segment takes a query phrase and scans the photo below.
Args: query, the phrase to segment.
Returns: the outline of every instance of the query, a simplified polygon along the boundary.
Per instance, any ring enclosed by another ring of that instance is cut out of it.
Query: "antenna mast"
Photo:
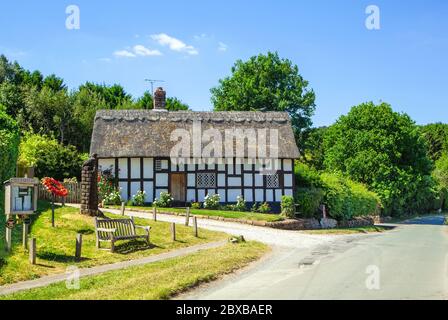
[[[163,80],[159,80],[149,79],[145,79],[145,81],[150,83],[151,85],[151,96],[155,95],[154,94],[154,85],[155,83],[166,82]]]

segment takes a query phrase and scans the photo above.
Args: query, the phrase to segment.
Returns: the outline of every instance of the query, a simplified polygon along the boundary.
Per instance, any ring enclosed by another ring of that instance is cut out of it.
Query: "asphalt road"
[[[448,227],[443,225],[443,216],[435,216],[416,219],[400,225],[393,230],[380,234],[341,237],[334,241],[318,245],[308,249],[298,248],[276,247],[271,256],[253,267],[180,297],[184,299],[448,299]]]

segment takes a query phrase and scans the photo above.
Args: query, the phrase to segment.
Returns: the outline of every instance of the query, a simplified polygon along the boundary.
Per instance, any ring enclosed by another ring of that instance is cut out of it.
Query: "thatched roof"
[[[201,121],[202,131],[212,128],[218,129],[224,138],[226,129],[274,129],[278,130],[278,157],[294,159],[299,157],[299,152],[295,140],[288,114],[281,112],[204,112],[182,111],[173,112],[146,110],[102,110],[97,112],[94,124],[91,147],[91,154],[95,153],[101,158],[124,157],[169,157],[171,149],[177,142],[170,141],[171,132],[176,129],[185,129],[192,132],[193,121]],[[277,146],[267,145],[273,149]]]

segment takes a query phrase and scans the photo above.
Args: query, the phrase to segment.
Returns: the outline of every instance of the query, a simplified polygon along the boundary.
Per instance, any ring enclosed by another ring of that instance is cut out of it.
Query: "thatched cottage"
[[[180,205],[190,202],[202,202],[207,194],[219,194],[222,203],[235,203],[238,196],[243,196],[247,203],[266,202],[277,208],[282,195],[293,195],[294,185],[294,161],[299,155],[288,114],[280,112],[204,112],[182,111],[173,112],[165,110],[165,92],[159,87],[155,93],[154,110],[98,110],[95,119],[91,147],[91,154],[97,154],[99,170],[111,169],[117,178],[123,200],[129,199],[140,190],[146,191],[146,201],[151,202],[164,191],[169,192]]]

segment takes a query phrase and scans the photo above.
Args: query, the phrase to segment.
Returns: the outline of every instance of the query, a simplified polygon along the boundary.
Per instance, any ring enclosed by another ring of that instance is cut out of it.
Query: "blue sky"
[[[448,120],[448,1],[348,0],[326,1],[320,0],[300,1],[286,0],[264,1],[247,0],[207,1],[103,1],[56,0],[52,1],[11,1],[2,4],[0,14],[0,51],[29,69],[39,69],[45,74],[53,73],[64,78],[70,88],[75,88],[86,81],[91,81],[109,84],[119,83],[136,98],[149,88],[144,78],[163,79],[168,95],[178,97],[196,110],[211,110],[209,89],[217,84],[219,79],[229,74],[234,61],[272,50],[298,64],[301,73],[316,93],[317,110],[313,120],[317,126],[330,124],[356,104],[366,101],[385,101],[391,103],[395,110],[406,112],[420,124]],[[380,10],[381,30],[368,30],[365,26],[367,5],[376,5]],[[66,29],[66,7],[73,4],[80,8],[80,30]]]

